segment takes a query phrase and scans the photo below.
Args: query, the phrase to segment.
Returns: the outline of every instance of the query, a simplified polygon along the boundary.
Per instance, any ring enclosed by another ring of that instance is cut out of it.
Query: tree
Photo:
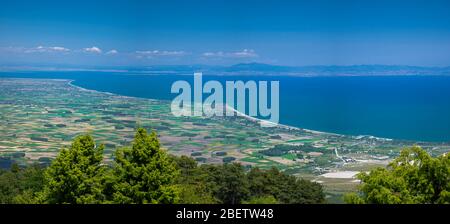
[[[10,170],[0,170],[0,204],[19,203],[35,203],[36,192],[42,191],[44,176],[44,170],[39,166],[34,164],[30,166],[23,168],[19,167],[17,164],[13,164]]]
[[[196,162],[191,158],[184,156],[173,158],[177,165],[181,171],[181,176],[176,180],[182,190],[181,197],[181,203],[213,203],[217,202],[230,204],[247,203],[263,203],[261,204],[291,203],[295,204],[302,203],[320,203],[324,202],[324,193],[321,185],[310,181],[300,179],[282,172],[275,168],[268,170],[264,170],[257,168],[253,168],[247,173],[240,164],[204,165],[198,167]],[[214,196],[211,202],[210,195]],[[207,198],[209,200],[201,200]]]
[[[277,200],[278,202],[290,204],[311,204],[324,202],[324,198],[325,196],[321,185],[307,180],[299,179],[297,177],[280,172],[276,167],[265,171],[254,167],[248,174],[249,187],[252,198],[266,198],[271,196]]]
[[[178,190],[173,183],[179,173],[174,163],[161,148],[155,132],[151,132],[150,136],[144,128],[138,128],[131,148],[123,148],[116,151],[114,177],[115,175],[115,182],[113,186],[114,192],[112,198],[113,202],[118,203],[175,203],[178,199]]]
[[[192,157],[188,157],[188,156],[183,155],[179,157],[177,156],[171,156],[171,158],[174,162],[181,175],[179,175],[176,181],[178,183],[183,183],[196,184],[199,180],[199,173],[198,164]]]
[[[181,184],[177,185],[180,190],[179,199],[178,203],[183,204],[216,204],[218,201],[212,194],[205,184],[202,182],[197,183],[199,184]]]
[[[347,195],[343,199],[348,203],[392,204],[429,203],[435,204],[440,203],[450,203],[450,158],[448,154],[433,158],[425,151],[417,146],[404,149],[397,158],[390,163],[387,168],[377,168],[371,171],[368,174],[364,173],[357,174],[362,183],[359,187],[359,193]]]
[[[174,161],[178,169],[181,171],[179,176],[176,180],[177,186],[180,191],[178,203],[185,204],[213,204],[219,202],[213,195],[210,188],[206,185],[206,177],[207,173],[203,172],[198,166],[197,162],[191,157],[183,156],[180,157],[174,156],[171,157]]]
[[[241,165],[237,163],[231,164],[224,164],[221,166],[208,165],[204,165],[201,167],[203,171],[207,173],[206,181],[207,183],[207,187],[212,191],[214,196],[224,204],[240,204],[242,201],[247,199],[249,195],[248,184],[246,177],[245,171]]]
[[[44,189],[40,196],[40,200],[45,203],[68,203],[72,204],[99,203],[103,201],[105,197],[102,192],[103,188],[101,182],[105,169],[102,163],[104,145],[97,146],[90,135],[83,135],[75,138],[70,148],[61,150],[59,154],[47,169],[45,173],[45,182]]]
[[[276,204],[280,203],[274,198],[275,197],[271,195],[269,196],[253,197],[248,200],[243,202],[243,204]]]

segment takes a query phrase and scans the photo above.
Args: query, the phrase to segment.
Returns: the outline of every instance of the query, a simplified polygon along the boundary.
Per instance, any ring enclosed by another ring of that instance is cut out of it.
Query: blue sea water
[[[423,141],[450,141],[450,76],[390,76],[368,77],[294,77],[282,76],[278,77],[234,76],[203,76],[204,82],[213,79],[221,82],[239,80],[278,80],[280,84],[280,123],[297,127],[315,130],[342,134],[361,135],[371,135],[379,137]],[[159,75],[137,75],[97,72],[39,72],[35,73],[0,73],[0,77],[56,78],[73,79],[73,84],[84,88],[130,96],[156,99],[169,100],[173,99],[177,94],[170,94],[170,88],[173,82],[179,80],[192,81],[192,76],[163,74]]]

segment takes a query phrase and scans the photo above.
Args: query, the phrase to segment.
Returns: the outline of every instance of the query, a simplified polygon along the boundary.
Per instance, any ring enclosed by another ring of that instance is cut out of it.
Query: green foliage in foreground
[[[0,203],[42,203],[61,204],[66,203],[75,204],[116,203],[128,204],[135,203],[170,203],[201,204],[224,203],[228,204],[251,203],[321,203],[325,200],[321,185],[307,181],[283,173],[276,169],[268,170],[253,169],[246,171],[240,164],[206,165],[198,166],[197,162],[189,157],[183,156],[179,157],[169,156],[161,149],[156,133],[148,134],[145,129],[139,128],[136,133],[135,138],[131,146],[117,150],[114,163],[110,166],[103,163],[103,145],[97,145],[91,136],[85,135],[77,137],[69,148],[63,149],[49,167],[45,168],[34,166],[22,168],[15,165],[8,171],[0,171]]]
[[[348,203],[362,204],[366,203],[375,204],[403,204],[420,203],[433,204],[450,203],[450,158],[448,154],[433,158],[425,151],[419,147],[415,146],[403,150],[398,158],[391,162],[387,168],[378,168],[373,170],[369,173],[360,173],[358,176],[362,183],[359,188],[359,194],[348,194],[343,199]]]
[[[131,148],[124,148],[116,151],[116,165],[114,170],[113,201],[117,203],[175,203],[178,198],[178,193],[176,187],[171,182],[178,176],[178,172],[172,160],[168,158],[165,152],[160,149],[160,145],[155,132],[148,135],[145,129],[140,128],[137,132]]]
[[[45,181],[44,190],[40,196],[39,200],[45,203],[68,203],[72,204],[95,203],[103,201],[105,197],[102,193],[103,187],[101,181],[105,172],[105,166],[102,166],[103,153],[104,145],[96,146],[93,138],[88,135],[76,137],[69,149],[62,149],[56,158],[46,170],[45,175]]]
[[[42,190],[44,183],[44,169],[36,165],[30,166],[23,169],[14,164],[9,171],[0,170],[0,203],[8,204],[27,203],[33,203],[34,193]]]
[[[299,204],[324,203],[324,193],[321,185],[313,182],[299,179],[291,175],[288,175],[275,168],[268,170],[263,170],[256,168],[247,171],[239,164],[210,165],[206,164],[198,166],[194,159],[184,156],[174,158],[180,169],[182,174],[178,180],[182,190],[180,197],[180,202],[188,204],[211,203],[215,202],[229,204],[249,203],[274,204],[280,203]],[[188,192],[197,192],[197,194],[191,194]]]

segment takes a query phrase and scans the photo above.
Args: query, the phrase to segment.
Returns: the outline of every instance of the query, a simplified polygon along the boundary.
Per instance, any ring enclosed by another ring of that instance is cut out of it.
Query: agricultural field
[[[287,172],[322,183],[330,192],[339,194],[347,189],[352,190],[357,184],[353,174],[378,166],[385,166],[404,147],[416,144],[421,146],[433,155],[438,155],[450,151],[450,144],[415,142],[378,138],[370,136],[349,136],[326,133],[284,126],[264,127],[257,120],[242,116],[228,117],[174,117],[170,111],[170,102],[164,101],[128,97],[88,90],[71,85],[70,80],[22,79],[0,78],[0,167],[7,168],[14,162],[21,164],[36,163],[48,164],[62,147],[67,147],[75,136],[86,133],[93,134],[98,144],[105,144],[105,162],[110,162],[116,149],[130,144],[136,127],[140,126],[157,132],[163,147],[171,154],[192,156],[200,163],[238,162],[249,167],[270,168],[274,166]]]

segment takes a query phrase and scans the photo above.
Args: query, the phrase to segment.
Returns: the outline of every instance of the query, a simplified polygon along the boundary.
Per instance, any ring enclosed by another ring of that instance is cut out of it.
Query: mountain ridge
[[[0,72],[31,71],[37,71],[69,72],[73,71],[88,72],[116,72],[146,74],[191,74],[195,72],[202,72],[207,75],[277,75],[300,76],[374,76],[415,75],[450,75],[450,66],[444,67],[431,67],[419,66],[397,65],[372,65],[368,64],[356,65],[320,65],[298,66],[292,66],[274,65],[262,63],[240,63],[228,66],[210,65],[162,65],[140,66],[107,66],[75,67],[58,65],[56,66],[0,66]]]

